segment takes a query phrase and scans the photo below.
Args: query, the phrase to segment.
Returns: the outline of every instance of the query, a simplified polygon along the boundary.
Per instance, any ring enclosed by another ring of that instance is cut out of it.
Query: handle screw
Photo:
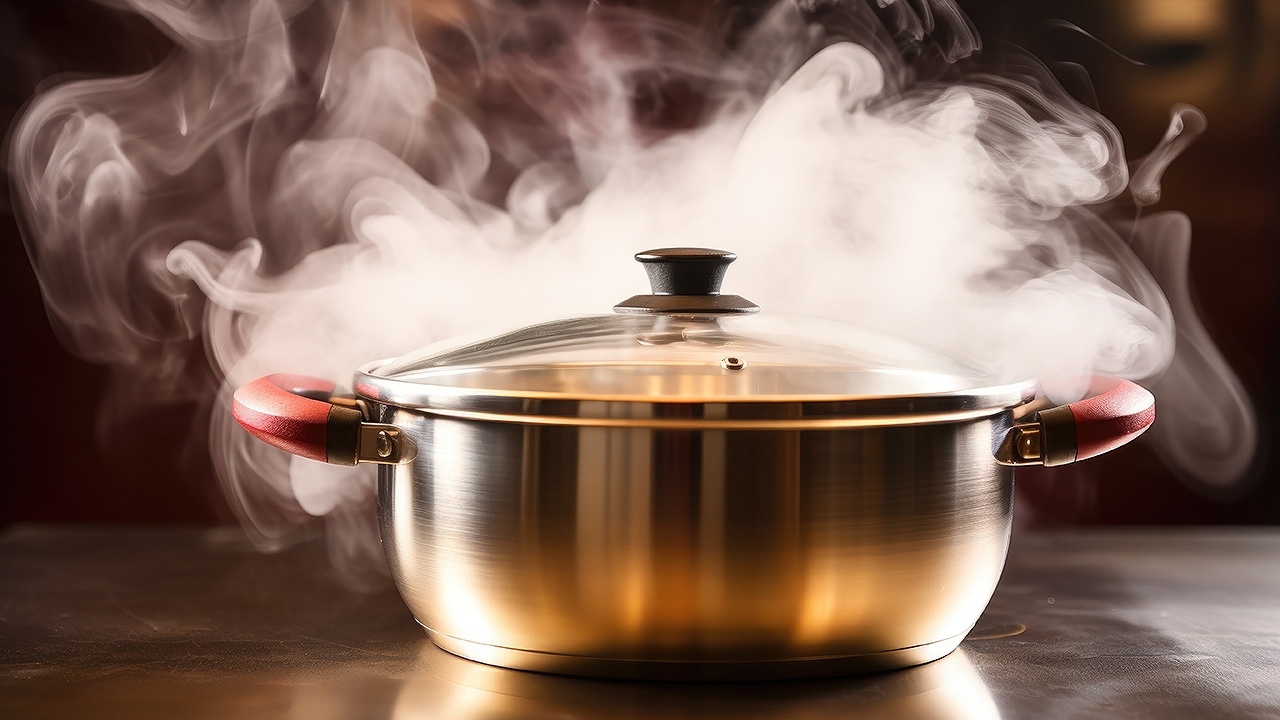
[[[387,458],[394,452],[394,441],[386,430],[379,431],[376,437],[376,453],[381,458]]]

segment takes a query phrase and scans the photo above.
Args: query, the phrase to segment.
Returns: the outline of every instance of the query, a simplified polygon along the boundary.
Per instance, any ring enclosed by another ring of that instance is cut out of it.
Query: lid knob
[[[637,253],[634,258],[644,265],[654,295],[719,295],[721,285],[729,264],[738,258],[735,254],[727,251],[702,248],[664,248]]]
[[[750,313],[759,311],[758,306],[737,295],[720,295],[720,288],[729,264],[738,258],[734,253],[716,249],[681,247],[649,250],[636,254],[635,259],[643,264],[650,281],[652,295],[636,295],[615,306],[614,311],[628,313],[664,313],[681,314],[728,313]]]

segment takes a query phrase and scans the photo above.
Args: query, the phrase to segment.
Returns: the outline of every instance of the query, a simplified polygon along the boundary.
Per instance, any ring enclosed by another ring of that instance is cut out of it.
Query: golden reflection
[[[1151,117],[1155,127],[1161,126],[1170,106],[1176,102],[1185,102],[1208,109],[1241,92],[1255,59],[1240,35],[1248,29],[1234,25],[1240,21],[1233,15],[1231,3],[1226,0],[1135,0],[1131,2],[1105,4],[1102,18],[1108,40],[1114,41],[1121,52],[1137,60],[1142,65],[1115,68],[1120,78],[1108,78],[1107,83],[1118,79],[1124,86],[1125,107],[1130,112],[1138,111]]]
[[[918,667],[866,676],[823,680],[754,683],[682,684],[588,680],[497,668],[458,658],[427,644],[418,659],[418,670],[403,684],[391,716],[396,720],[477,720],[591,718],[689,720],[732,720],[859,718],[933,718],[957,720],[999,719],[999,712],[986,685],[962,649],[936,661]]]
[[[1144,35],[1165,37],[1202,34],[1223,31],[1230,11],[1228,0],[1133,0],[1117,5],[1116,10],[1128,16],[1131,26]]]

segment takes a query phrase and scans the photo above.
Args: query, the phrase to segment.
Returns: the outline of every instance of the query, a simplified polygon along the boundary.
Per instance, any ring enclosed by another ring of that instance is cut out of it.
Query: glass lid
[[[888,401],[907,414],[950,408],[989,411],[1022,403],[1034,395],[1032,383],[1007,385],[938,351],[888,335],[828,321],[763,312],[742,297],[718,293],[725,268],[736,257],[727,252],[690,248],[655,250],[637,255],[649,272],[653,293],[630,298],[617,305],[614,313],[555,320],[483,339],[441,342],[386,363],[365,368],[357,377],[356,392],[381,402],[417,408],[460,408],[465,406],[493,408],[495,402],[523,414],[548,412],[547,402],[534,407],[525,401],[575,401],[566,412],[581,413],[581,402],[665,404],[716,403],[752,404],[803,403],[839,403],[843,413],[869,411],[866,403],[878,400],[876,412],[886,411]]]

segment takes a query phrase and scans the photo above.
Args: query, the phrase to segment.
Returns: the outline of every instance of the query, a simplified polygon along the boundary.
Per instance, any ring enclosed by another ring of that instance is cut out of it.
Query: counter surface
[[[268,556],[250,548],[237,529],[133,528],[28,525],[9,528],[0,539],[0,718],[306,718],[430,719],[651,718],[675,719],[858,718],[1280,718],[1280,528],[1180,528],[1079,530],[1015,535],[1004,577],[984,616],[958,651],[937,662],[909,670],[833,680],[711,685],[611,682],[557,677],[493,668],[454,657],[432,646],[392,589],[351,593],[329,571],[324,547],[317,542]]]

